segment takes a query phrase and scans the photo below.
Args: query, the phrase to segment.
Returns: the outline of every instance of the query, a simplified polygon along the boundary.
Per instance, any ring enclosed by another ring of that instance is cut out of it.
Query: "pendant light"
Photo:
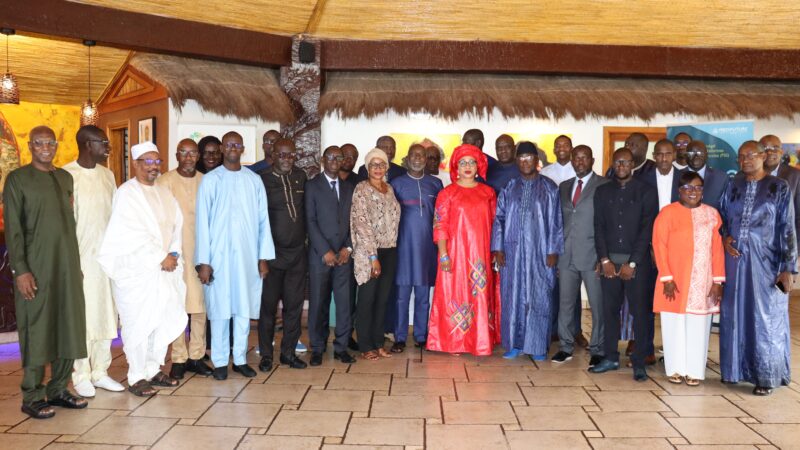
[[[83,43],[88,48],[88,94],[87,99],[82,105],[81,109],[80,126],[89,125],[97,125],[99,114],[96,106],[91,99],[91,49],[97,42],[90,40],[84,40]]]
[[[0,81],[0,104],[19,104],[19,90],[16,78],[14,74],[10,72],[9,65],[9,36],[15,34],[15,30],[8,28],[1,28],[0,32],[6,36],[6,71],[2,78]]]

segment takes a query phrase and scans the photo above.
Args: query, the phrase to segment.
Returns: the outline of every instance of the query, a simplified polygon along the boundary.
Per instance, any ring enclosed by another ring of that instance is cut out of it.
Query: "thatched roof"
[[[320,114],[337,114],[348,119],[364,114],[369,118],[391,109],[401,114],[424,112],[453,120],[465,112],[483,116],[497,108],[504,117],[561,118],[569,114],[578,119],[590,117],[633,117],[649,120],[658,114],[689,114],[719,119],[733,118],[743,116],[762,118],[777,116],[789,117],[800,111],[800,83],[782,82],[719,81],[532,76],[463,74],[377,73],[358,73],[345,72],[329,74],[320,102]]]
[[[131,65],[165,87],[176,107],[181,108],[187,100],[193,99],[206,110],[222,115],[230,115],[242,118],[260,118],[266,121],[276,121],[282,123],[290,123],[294,117],[288,98],[280,87],[274,71],[270,69],[172,56],[142,53],[137,53],[130,60]]]

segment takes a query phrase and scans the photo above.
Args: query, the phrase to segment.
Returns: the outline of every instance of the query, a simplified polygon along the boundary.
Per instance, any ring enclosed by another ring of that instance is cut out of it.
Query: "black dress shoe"
[[[169,377],[180,380],[184,378],[184,376],[186,369],[186,365],[183,363],[173,363],[169,373]]]
[[[320,366],[322,363],[322,353],[317,352],[313,352],[311,356],[310,363],[311,366]]]
[[[196,360],[188,359],[186,363],[186,370],[194,372],[199,375],[204,376],[210,376],[214,371],[202,360]]]
[[[633,379],[638,382],[643,382],[647,381],[648,377],[646,371],[644,367],[637,367],[639,368],[634,368],[633,373]]]
[[[356,340],[351,337],[353,336],[351,336],[348,343],[348,348],[353,351],[359,351],[359,346]]]
[[[291,368],[296,369],[304,369],[307,367],[307,363],[298,358],[295,354],[290,357],[286,357],[282,355],[280,357],[280,363],[287,365]]]
[[[590,368],[595,366],[600,363],[603,359],[603,356],[597,355],[592,355],[590,359],[589,366]]]
[[[233,365],[233,371],[242,375],[248,378],[252,378],[256,376],[257,372],[246,364],[240,365]]]
[[[213,378],[216,380],[226,380],[228,375],[227,367],[218,367],[213,370]]]
[[[338,352],[334,353],[334,359],[346,364],[351,364],[356,363],[356,359],[346,351],[342,351],[344,352]]]
[[[272,368],[272,364],[273,364],[272,358],[266,357],[262,357],[258,366],[259,370],[263,372],[268,372],[273,369]]]

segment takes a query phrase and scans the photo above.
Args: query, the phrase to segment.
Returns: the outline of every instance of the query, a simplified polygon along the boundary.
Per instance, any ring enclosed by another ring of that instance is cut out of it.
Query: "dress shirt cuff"
[[[674,280],[673,276],[669,275],[665,276],[663,276],[658,279],[662,282],[674,281],[672,280]]]
[[[713,283],[717,283],[722,284],[720,283],[725,283],[726,279],[727,278],[723,276],[721,277],[713,277],[712,279]]]

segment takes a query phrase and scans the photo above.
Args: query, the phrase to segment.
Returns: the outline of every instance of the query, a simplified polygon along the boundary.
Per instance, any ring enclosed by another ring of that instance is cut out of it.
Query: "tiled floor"
[[[359,361],[350,366],[337,363],[329,353],[321,367],[296,370],[281,367],[250,380],[231,372],[227,381],[188,376],[177,389],[163,389],[151,399],[141,399],[130,394],[99,391],[86,411],[57,410],[56,418],[37,422],[19,412],[20,363],[16,344],[0,345],[0,449],[209,449],[459,449],[554,449],[769,448],[800,448],[800,385],[793,383],[765,399],[751,396],[751,385],[722,385],[718,373],[717,335],[713,335],[706,382],[698,388],[668,384],[661,363],[648,372],[652,379],[643,384],[632,381],[630,368],[598,376],[587,372],[588,355],[581,350],[571,362],[559,366],[546,362],[536,364],[525,358],[509,361],[501,359],[499,348],[493,357],[454,356],[420,351],[410,346],[406,353],[376,362]],[[111,375],[122,382],[126,376],[125,358],[117,341]],[[800,340],[793,326],[793,371],[800,372]],[[800,319],[800,299],[795,299],[791,313],[794,324]],[[259,357],[252,348],[248,360],[256,365]],[[253,330],[251,344],[257,340]]]

